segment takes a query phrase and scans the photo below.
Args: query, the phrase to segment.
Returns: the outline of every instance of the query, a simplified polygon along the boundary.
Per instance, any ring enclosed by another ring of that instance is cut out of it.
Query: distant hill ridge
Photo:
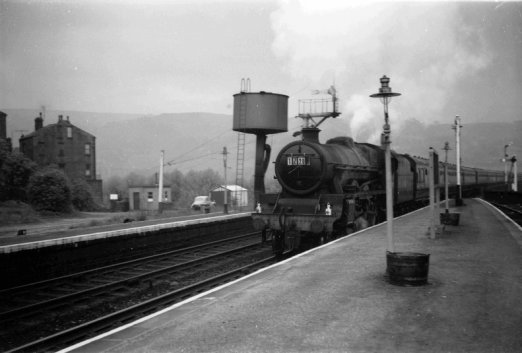
[[[225,145],[229,153],[227,157],[227,180],[231,182],[235,180],[237,137],[237,132],[232,131],[232,115],[199,112],[175,113],[156,115],[100,113],[66,111],[47,111],[44,125],[55,123],[58,119],[58,115],[69,116],[71,123],[96,136],[97,172],[105,180],[112,176],[125,176],[131,172],[153,174],[159,170],[160,150],[165,150],[165,162],[171,162],[164,170],[178,169],[185,172],[191,169],[200,170],[210,168],[224,174],[222,149]],[[491,169],[504,170],[501,161],[504,145],[513,141],[507,152],[511,155],[516,154],[522,157],[522,120],[510,123],[502,122],[464,123],[461,136],[462,165]],[[392,147],[395,151],[412,155],[427,156],[429,147],[434,147],[439,152],[442,161],[444,157],[442,147],[445,141],[450,142],[449,162],[455,162],[455,139],[451,124],[438,124],[426,125],[416,120],[412,119],[406,123],[401,131],[393,131]],[[14,137],[16,147],[22,130],[28,133],[34,131],[34,118],[39,115],[39,110],[19,109],[0,109],[7,114],[7,132],[9,137]],[[331,122],[325,122],[321,127],[320,142],[344,134],[349,135],[349,119],[336,119]],[[289,132],[269,136],[267,142],[272,145],[272,162],[276,157],[278,152],[287,143],[296,139],[291,135],[298,127],[298,122],[289,118]],[[253,176],[255,136],[247,134],[245,156],[245,179],[249,180]],[[269,169],[267,178],[273,178],[273,171]]]

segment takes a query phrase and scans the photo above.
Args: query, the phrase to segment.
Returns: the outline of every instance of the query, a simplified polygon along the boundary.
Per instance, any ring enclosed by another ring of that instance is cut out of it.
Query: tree
[[[93,198],[91,188],[84,179],[79,178],[72,181],[71,186],[71,202],[75,208],[81,211],[92,211],[96,209],[96,205]]]
[[[36,171],[37,167],[36,163],[29,159],[19,152],[11,152],[7,147],[3,140],[0,140],[0,201],[11,200],[27,201],[26,188],[32,174]]]
[[[119,176],[111,176],[103,185],[105,194],[118,194],[120,198],[124,198],[127,197],[128,193],[128,186],[127,179],[124,178]]]
[[[188,207],[194,201],[194,197],[200,195],[208,195],[212,188],[222,183],[222,177],[215,171],[211,169],[207,169],[203,171],[195,171],[191,170],[185,175],[178,170],[174,170],[165,174],[164,177],[164,181],[166,185],[170,185],[172,192],[172,198],[173,202],[176,206],[181,208]]]
[[[190,170],[186,175],[186,180],[185,184],[186,190],[189,196],[190,202],[192,202],[195,196],[202,195],[208,195],[211,189],[222,183],[222,178],[219,173],[211,169],[207,169],[202,171],[196,171]]]
[[[134,186],[140,186],[149,184],[149,180],[153,180],[153,176],[146,177],[142,175],[135,172],[131,172],[126,176],[127,186],[127,187]]]
[[[28,192],[30,202],[35,209],[39,211],[66,212],[71,212],[71,189],[69,181],[65,175],[61,170],[51,167],[45,167],[32,175],[29,181]]]
[[[181,205],[186,204],[193,201],[187,195],[185,188],[185,178],[182,172],[176,169],[172,171],[167,173],[166,173],[164,177],[164,181],[166,185],[170,185],[171,189],[171,196],[172,202],[176,205]]]
[[[222,178],[219,173],[212,169],[208,169],[201,171],[195,171],[191,170],[185,174],[180,171],[175,169],[164,173],[164,185],[170,185],[172,193],[172,201],[175,206],[181,208],[189,208],[195,196],[202,195],[208,195],[212,188],[223,183]],[[110,193],[117,193],[125,197],[128,192],[128,187],[132,186],[149,185],[157,185],[157,177],[154,173],[147,176],[133,172],[131,172],[123,178],[116,176],[111,177],[104,185],[105,189]]]

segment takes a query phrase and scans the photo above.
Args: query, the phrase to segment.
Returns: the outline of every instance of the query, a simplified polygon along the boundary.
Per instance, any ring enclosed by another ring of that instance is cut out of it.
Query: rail
[[[87,320],[88,315],[80,314],[87,311],[92,316],[96,310],[104,312],[103,305],[111,307],[113,311],[126,305],[124,301],[137,302],[168,291],[175,291],[195,279],[207,276],[217,269],[233,267],[244,262],[243,257],[249,262],[263,254],[269,254],[269,249],[259,241],[259,233],[249,233],[249,234],[147,257],[55,279],[1,291],[0,296],[3,308],[11,309],[0,312],[1,334],[9,347],[0,347],[0,350],[10,349],[26,341],[30,335],[42,330],[42,326],[48,326],[49,314],[53,317],[53,326],[60,327],[65,333],[72,324],[66,320],[69,317],[79,321],[78,317]],[[23,325],[28,333],[21,335],[16,326],[11,324],[23,318],[31,318]],[[165,288],[162,283],[176,283]],[[55,323],[57,317],[63,318],[63,322]],[[11,308],[11,303],[18,303],[18,307]],[[53,336],[60,333],[55,333],[48,336],[52,342]],[[24,351],[21,346],[12,351]]]

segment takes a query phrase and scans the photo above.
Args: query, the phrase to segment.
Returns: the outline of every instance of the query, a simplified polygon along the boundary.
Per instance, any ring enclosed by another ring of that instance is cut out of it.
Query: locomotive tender
[[[256,212],[252,214],[254,228],[262,232],[264,239],[271,238],[274,253],[279,254],[288,251],[308,248],[346,234],[371,226],[384,220],[386,203],[385,186],[384,149],[379,146],[367,143],[356,143],[349,137],[336,137],[323,143],[319,142],[319,128],[311,126],[301,129],[302,140],[288,143],[279,153],[275,161],[275,175],[283,190],[276,194],[260,194]],[[392,152],[393,197],[395,213],[402,213],[427,202],[429,198],[428,169],[428,159]],[[504,172],[461,167],[461,185],[463,193],[490,184],[501,184],[504,180]],[[454,165],[448,165],[448,182],[451,193],[455,192],[456,178],[456,169]],[[443,163],[439,163],[440,181],[445,177]]]

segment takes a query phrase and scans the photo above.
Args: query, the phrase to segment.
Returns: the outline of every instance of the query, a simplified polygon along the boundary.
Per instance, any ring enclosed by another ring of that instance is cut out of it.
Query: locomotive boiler
[[[323,144],[318,141],[319,129],[314,127],[302,128],[302,140],[289,143],[279,153],[275,161],[275,175],[283,190],[278,194],[264,194],[260,196],[258,212],[252,215],[255,228],[264,232],[273,242],[274,252],[280,253],[286,250],[306,248],[348,232],[374,224],[378,221],[382,212],[379,208],[384,196],[383,185],[383,155],[379,147],[364,143],[357,143],[348,137],[339,137],[331,139]]]

